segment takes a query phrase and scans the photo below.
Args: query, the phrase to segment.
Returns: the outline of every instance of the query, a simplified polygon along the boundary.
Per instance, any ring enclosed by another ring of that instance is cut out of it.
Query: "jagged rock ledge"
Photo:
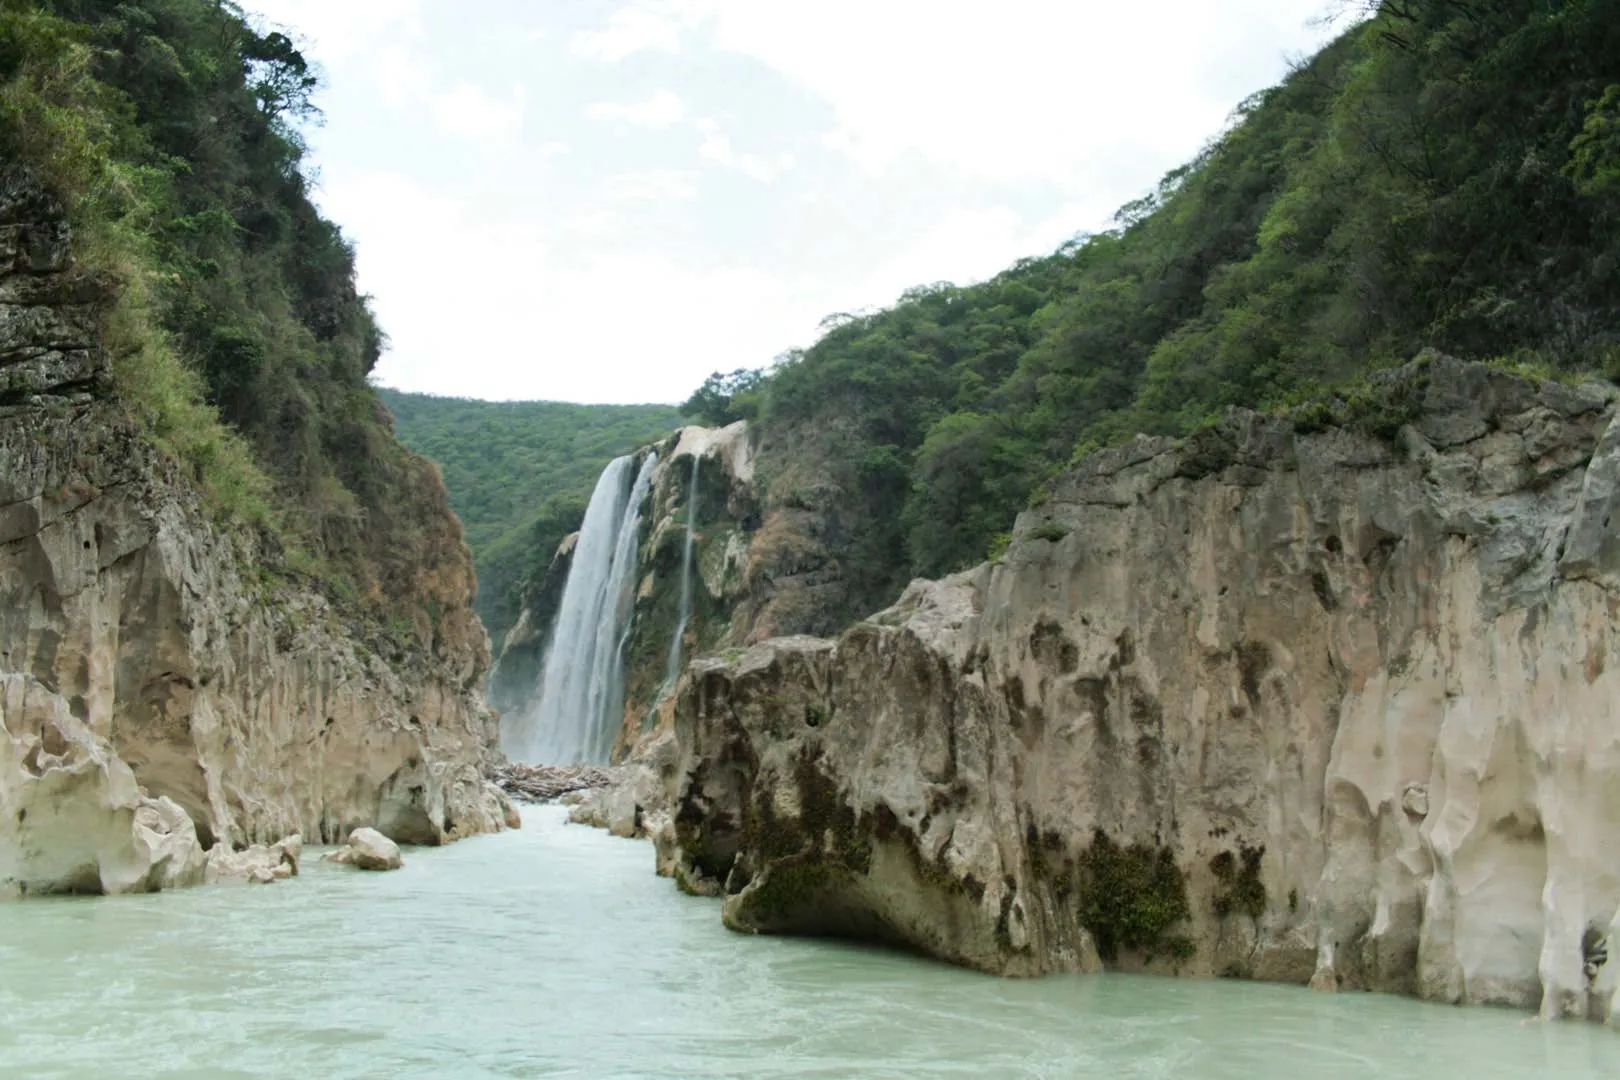
[[[1401,992],[1439,1001],[1538,1007],[1544,1015],[1620,1019],[1616,966],[1605,963],[1620,904],[1613,840],[1620,832],[1620,433],[1610,389],[1529,382],[1492,368],[1437,358],[1389,377],[1411,408],[1394,438],[1235,410],[1217,427],[1181,442],[1146,438],[1084,460],[1055,484],[1048,503],[1021,516],[1005,563],[912,587],[895,607],[830,640],[786,637],[690,665],[673,712],[680,761],[669,770],[672,823],[663,862],[686,888],[724,895],[724,921],[738,931],[827,934],[890,942],[987,971],[1012,974],[1112,968]]]

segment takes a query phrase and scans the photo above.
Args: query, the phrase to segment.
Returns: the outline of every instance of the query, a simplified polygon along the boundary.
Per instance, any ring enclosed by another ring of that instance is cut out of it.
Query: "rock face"
[[[74,716],[65,701],[29,675],[0,674],[0,895],[150,892],[202,882],[205,856],[190,818],[173,800],[145,798],[128,766]]]
[[[1605,1018],[1620,1005],[1608,944],[1620,905],[1620,530],[1620,427],[1607,391],[1528,382],[1485,367],[1438,359],[1396,375],[1417,407],[1392,443],[1342,428],[1303,433],[1300,422],[1239,412],[1185,443],[1145,438],[1082,462],[1054,486],[1050,503],[1021,517],[1006,563],[911,587],[898,605],[830,641],[790,637],[691,665],[673,713],[681,758],[673,773],[675,873],[688,888],[724,893],[726,923],[744,931],[835,934],[895,942],[983,970],[1017,974],[1113,967],[1392,991],[1443,1001],[1539,1007],[1544,1015]]]
[[[87,813],[133,810],[144,789],[162,825],[171,805],[191,820],[205,845],[263,843],[295,832],[330,841],[366,824],[406,842],[431,844],[502,827],[506,807],[480,774],[496,731],[479,689],[488,645],[472,611],[471,561],[441,497],[436,517],[420,523],[427,550],[413,592],[433,599],[414,627],[382,631],[336,611],[319,593],[265,573],[267,539],[217,532],[173,464],[136,433],[114,388],[100,330],[117,290],[74,270],[60,206],[9,172],[0,179],[0,675],[25,675],[59,701],[84,747],[74,759],[117,794],[84,793]],[[25,767],[5,777],[0,800],[56,798],[62,814],[78,814],[56,771],[27,780]],[[122,870],[100,882],[108,892],[147,884],[144,871],[127,880]],[[0,860],[37,857],[1,840]],[[42,828],[45,815],[34,801],[29,827]],[[175,820],[173,836],[190,832]]]
[[[404,863],[398,845],[374,829],[358,828],[351,833],[346,847],[326,856],[326,860],[368,871],[387,871],[401,869]]]

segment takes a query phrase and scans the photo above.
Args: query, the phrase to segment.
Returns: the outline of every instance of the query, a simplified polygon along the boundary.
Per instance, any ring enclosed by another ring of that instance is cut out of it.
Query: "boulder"
[[[206,880],[209,884],[235,882],[243,882],[264,884],[296,876],[302,848],[302,836],[295,834],[274,844],[268,845],[253,845],[237,852],[224,843],[216,844],[207,854]]]
[[[350,833],[348,846],[324,857],[328,861],[353,866],[361,870],[376,871],[398,870],[404,866],[399,846],[374,828],[361,827]]]

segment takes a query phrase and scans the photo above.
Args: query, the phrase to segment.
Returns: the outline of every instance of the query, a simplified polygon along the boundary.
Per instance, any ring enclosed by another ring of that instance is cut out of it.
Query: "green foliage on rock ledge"
[[[1264,847],[1241,846],[1236,853],[1229,851],[1220,852],[1210,861],[1210,868],[1219,885],[1212,901],[1214,913],[1223,918],[1233,914],[1241,914],[1257,919],[1264,915],[1268,906],[1268,899],[1261,876],[1261,863],[1264,853]],[[1291,905],[1297,908],[1297,891],[1291,894]]]
[[[1165,953],[1176,959],[1185,959],[1191,954],[1191,939],[1170,933],[1171,929],[1191,915],[1184,879],[1169,848],[1155,848],[1140,844],[1121,847],[1100,830],[1095,833],[1092,844],[1078,857],[1080,922],[1093,935],[1100,957],[1113,964],[1122,950],[1150,954]]]
[[[235,5],[217,0],[0,0],[0,152],[38,175],[67,208],[79,269],[116,283],[117,300],[105,329],[116,398],[157,447],[200,488],[219,520],[254,527],[285,571],[307,571],[335,597],[417,623],[467,586],[439,567],[459,540],[429,465],[400,447],[366,377],[378,359],[383,338],[354,284],[352,251],[337,228],[311,204],[296,123],[311,112],[312,74],[288,38],[256,29]]]
[[[492,402],[437,397],[383,389],[378,393],[395,417],[397,435],[407,446],[440,464],[452,506],[463,522],[479,576],[478,611],[496,644],[516,619],[524,586],[543,575],[560,541],[578,527],[598,476],[611,459],[662,439],[681,423],[681,411],[671,405],[581,405],[552,402]]]
[[[832,626],[877,608],[915,575],[937,576],[979,562],[1041,484],[1081,451],[1115,444],[1139,432],[1184,436],[1236,405],[1265,409],[1308,408],[1303,424],[1347,421],[1381,438],[1394,435],[1413,404],[1367,375],[1406,362],[1428,347],[1467,359],[1528,358],[1547,372],[1610,371],[1620,353],[1620,0],[1406,0],[1348,5],[1369,15],[1271,89],[1241,104],[1228,131],[1149,195],[1121,210],[1114,228],[1020,263],[983,284],[922,286],[882,312],[835,318],[813,348],[786,357],[734,402],[722,376],[700,393],[707,416],[754,409],[762,418],[760,469],[779,505],[811,509],[829,520],[823,535],[848,599]]]

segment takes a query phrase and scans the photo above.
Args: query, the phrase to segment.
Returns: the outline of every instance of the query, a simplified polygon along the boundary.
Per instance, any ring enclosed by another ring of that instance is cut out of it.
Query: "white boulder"
[[[201,883],[204,875],[204,853],[187,812],[168,798],[150,799],[143,794],[130,767],[73,714],[67,702],[31,675],[0,674],[0,895],[71,893],[106,894],[147,892]]]
[[[326,860],[353,866],[359,869],[373,871],[398,870],[404,865],[398,844],[374,829],[362,826],[350,834],[348,846],[325,856]]]
[[[298,875],[298,861],[302,851],[302,835],[294,834],[274,844],[266,845],[254,845],[239,851],[232,850],[224,843],[217,844],[208,852],[206,874],[208,884],[238,882],[264,884]]]

